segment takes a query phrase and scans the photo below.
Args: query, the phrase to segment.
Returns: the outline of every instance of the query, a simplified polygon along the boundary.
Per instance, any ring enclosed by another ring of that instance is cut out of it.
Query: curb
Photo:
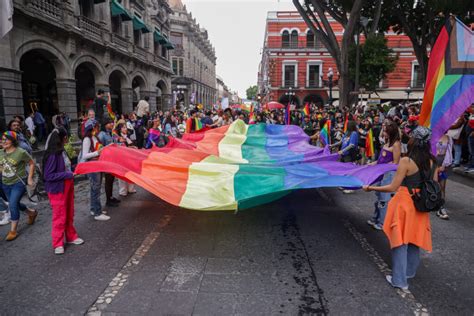
[[[467,178],[474,179],[474,173],[468,173],[464,172],[463,168],[461,168],[457,167],[459,168],[454,168],[453,171],[455,173],[462,176]]]

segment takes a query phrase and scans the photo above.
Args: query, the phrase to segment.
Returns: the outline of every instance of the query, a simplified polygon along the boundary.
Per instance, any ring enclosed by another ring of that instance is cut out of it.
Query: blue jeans
[[[10,185],[2,184],[4,192],[8,200],[11,217],[11,221],[18,221],[20,217],[20,210],[26,211],[26,206],[20,202],[23,195],[26,191],[25,185],[19,180],[16,184]]]
[[[468,165],[470,168],[474,168],[474,136],[469,136],[468,139],[469,157],[469,161]]]
[[[461,161],[462,153],[462,145],[460,144],[455,144],[453,145],[454,149],[454,159],[453,164],[456,165],[460,165]]]
[[[373,216],[372,221],[381,226],[383,226],[386,214],[387,208],[388,203],[392,197],[393,193],[376,192],[377,201],[375,203],[375,207]],[[392,182],[395,174],[395,170],[390,172],[386,173],[382,179],[377,185],[382,186],[388,185]]]
[[[414,278],[418,267],[420,262],[420,248],[412,244],[407,244],[409,245],[404,245],[391,249],[392,259],[392,284],[397,287],[408,287],[408,283],[407,279]]]
[[[102,173],[92,173],[87,175],[90,181],[90,208],[91,212],[93,212],[95,216],[98,216],[102,214],[100,196],[102,177]]]

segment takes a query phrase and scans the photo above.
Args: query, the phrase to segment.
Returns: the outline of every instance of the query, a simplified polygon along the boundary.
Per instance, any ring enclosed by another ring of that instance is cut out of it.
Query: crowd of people
[[[84,242],[78,235],[74,227],[74,167],[77,163],[97,160],[106,146],[113,144],[141,149],[166,146],[171,138],[179,138],[186,133],[193,133],[232,124],[236,120],[242,120],[249,124],[288,124],[300,126],[309,137],[308,141],[316,146],[327,147],[334,153],[338,152],[341,162],[359,164],[398,164],[398,171],[386,173],[379,183],[363,188],[367,191],[376,191],[373,214],[366,222],[376,230],[384,230],[391,242],[394,268],[392,278],[388,281],[396,287],[407,288],[407,278],[414,276],[419,260],[419,247],[431,251],[431,236],[416,233],[429,227],[429,217],[423,216],[406,206],[410,197],[408,190],[415,189],[420,181],[420,174],[434,177],[440,183],[444,199],[446,195],[446,184],[451,168],[465,164],[465,172],[474,173],[474,104],[464,113],[437,143],[435,152],[432,156],[429,141],[429,130],[418,125],[420,107],[416,105],[372,106],[359,106],[341,109],[330,106],[307,104],[301,109],[251,109],[247,112],[237,108],[215,109],[204,111],[197,109],[186,111],[175,109],[168,111],[151,111],[147,96],[139,102],[134,112],[118,115],[110,110],[110,96],[99,90],[96,98],[86,113],[79,118],[78,133],[81,143],[79,154],[72,149],[70,123],[62,115],[57,118],[52,132],[48,135],[42,161],[36,163],[32,157],[33,147],[30,140],[36,129],[35,113],[30,114],[25,121],[20,115],[11,121],[2,136],[0,155],[0,166],[2,173],[0,209],[4,213],[0,220],[0,225],[11,225],[6,241],[17,239],[20,211],[25,211],[28,217],[28,224],[33,225],[38,214],[37,210],[30,208],[20,201],[28,185],[33,185],[35,172],[40,172],[52,209],[52,244],[55,254],[64,254],[65,242],[79,245]],[[87,174],[90,184],[90,215],[97,221],[110,221],[109,208],[119,207],[121,200],[113,195],[115,180],[114,175],[103,173]],[[403,220],[412,222],[414,231],[406,232],[394,230],[390,223],[400,219],[401,213],[408,214]],[[119,196],[123,198],[136,192],[134,184],[118,179]],[[443,207],[436,214],[440,219],[450,219],[447,210]],[[106,198],[105,208],[101,202],[102,181]],[[43,130],[38,137],[45,137]],[[348,194],[352,190],[342,190]]]

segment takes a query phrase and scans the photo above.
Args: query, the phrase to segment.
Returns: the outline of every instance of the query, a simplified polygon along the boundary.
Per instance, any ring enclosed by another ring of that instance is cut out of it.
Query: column
[[[144,95],[148,95],[150,99],[149,101],[150,107],[150,112],[153,112],[158,110],[156,101],[157,93],[156,91],[150,91],[145,93]]]
[[[76,85],[76,79],[56,79],[56,83],[58,102],[59,111],[67,113],[70,117],[71,121],[76,122],[78,118],[77,115],[77,108]]]
[[[7,123],[12,119],[15,114],[24,115],[23,97],[22,93],[21,76],[21,72],[17,70],[5,68],[0,68],[0,130],[4,131]]]
[[[122,111],[125,113],[129,113],[133,111],[133,92],[131,88],[121,88],[122,107]]]

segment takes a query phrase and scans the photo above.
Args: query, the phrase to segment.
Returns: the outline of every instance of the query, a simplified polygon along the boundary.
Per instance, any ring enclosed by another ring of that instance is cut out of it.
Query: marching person
[[[121,201],[113,196],[113,186],[115,178],[112,174],[104,173],[105,182],[104,187],[105,185],[106,201],[106,206],[111,207],[117,207]],[[110,118],[104,118],[104,130],[98,134],[98,140],[103,146],[107,146],[113,143],[114,139],[113,140],[113,135],[114,121]]]
[[[50,202],[52,209],[52,243],[55,254],[59,255],[64,254],[64,239],[71,244],[80,245],[85,242],[79,238],[73,223],[74,219],[74,176],[71,170],[71,163],[64,149],[64,145],[68,142],[68,135],[67,130],[63,127],[59,127],[52,132],[46,147],[46,151],[43,157],[43,174],[45,186]]]
[[[436,144],[436,154],[437,164],[439,168],[438,181],[441,187],[442,196],[446,201],[446,185],[448,177],[450,173],[450,167],[453,161],[453,154],[452,156],[453,148],[453,141],[451,137],[446,134],[441,137],[441,138]],[[449,220],[449,216],[447,210],[444,205],[436,214],[440,219]]]
[[[100,126],[99,122],[93,119],[89,119],[86,123],[85,128],[85,136],[82,143],[82,147],[79,162],[84,162],[93,160],[97,160],[102,149],[99,141],[96,136],[100,130]],[[110,217],[102,212],[102,208],[100,199],[101,183],[102,175],[99,171],[95,173],[91,173],[87,175],[90,181],[91,190],[90,193],[90,211],[95,220],[100,221],[106,221],[110,220]]]
[[[376,162],[370,164],[370,165],[381,164],[398,164],[401,156],[401,150],[400,135],[398,127],[394,122],[390,122],[385,124],[382,131],[384,138],[384,145]],[[375,208],[373,217],[367,221],[368,224],[377,230],[382,230],[385,218],[388,203],[390,200],[393,192],[383,193],[385,192],[376,192],[377,201],[375,203]],[[391,171],[391,172],[386,173],[378,185],[383,186],[390,184],[392,182],[395,172]]]
[[[133,148],[137,148],[134,143],[129,136],[129,130],[126,123],[119,123],[115,129],[114,138],[114,143],[119,145]],[[133,183],[130,183],[120,179],[118,180],[119,186],[119,195],[125,197],[129,194],[133,194],[137,192]]]
[[[420,248],[430,252],[432,251],[430,216],[429,212],[421,212],[416,209],[410,191],[419,188],[423,178],[438,180],[437,165],[436,159],[431,153],[430,143],[431,133],[429,129],[420,126],[414,130],[408,143],[408,156],[401,159],[392,183],[384,186],[374,186],[366,185],[362,188],[368,192],[372,191],[381,192],[397,192],[389,202],[383,229],[390,243],[392,258],[392,275],[386,275],[387,281],[394,287],[408,290],[408,279],[415,277],[420,261]]]
[[[0,168],[2,172],[2,182],[3,190],[8,200],[10,212],[11,228],[6,238],[7,241],[11,241],[17,238],[18,234],[17,229],[20,216],[20,210],[28,212],[28,225],[33,225],[38,214],[36,210],[28,208],[19,201],[26,191],[26,185],[33,186],[33,177],[35,168],[35,164],[31,156],[23,149],[18,146],[18,140],[16,132],[12,131],[5,131],[2,136],[2,150],[0,150]],[[25,170],[28,164],[28,176]]]

